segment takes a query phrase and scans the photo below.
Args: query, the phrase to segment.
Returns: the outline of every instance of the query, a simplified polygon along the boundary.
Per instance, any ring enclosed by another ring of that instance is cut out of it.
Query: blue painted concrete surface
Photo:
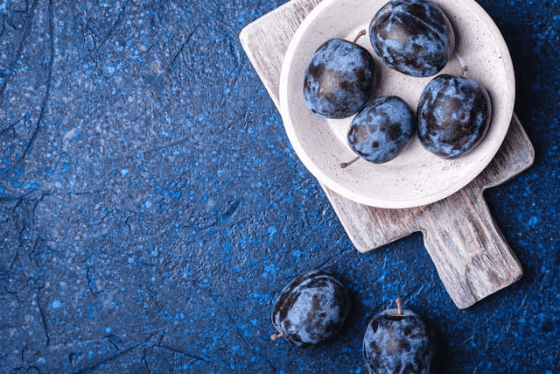
[[[281,5],[284,1],[232,0],[221,2],[117,0],[0,0],[0,373],[364,373],[361,349],[363,335],[369,319],[399,296],[437,332],[439,352],[433,365],[434,373],[560,373],[559,188],[560,2],[556,0],[478,1],[498,24],[510,49],[516,72],[516,111],[536,150],[535,165],[523,174],[485,194],[494,217],[525,270],[521,281],[466,310],[458,310],[447,295],[423,246],[419,233],[364,255],[356,252],[316,180],[310,175],[291,148],[278,113],[242,49],[237,35],[244,26]],[[315,267],[331,271],[348,287],[353,299],[348,323],[338,337],[318,347],[302,350],[269,338],[274,331],[269,318],[276,295],[293,276]]]

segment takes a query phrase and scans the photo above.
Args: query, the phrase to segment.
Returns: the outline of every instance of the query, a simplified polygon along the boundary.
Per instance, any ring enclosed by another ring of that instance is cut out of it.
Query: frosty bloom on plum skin
[[[372,318],[365,332],[363,343],[363,351],[365,363],[369,374],[400,374],[409,373],[426,374],[430,373],[430,366],[432,359],[436,352],[435,337],[418,315],[410,310],[402,309],[402,301],[397,299],[397,308],[384,310]]]
[[[418,104],[417,114],[418,118],[418,134],[421,144],[429,151],[444,159],[452,159],[468,153],[478,145],[486,135],[490,125],[492,108],[489,95],[485,88],[473,79],[462,77],[468,67],[464,67],[459,76],[444,74],[438,76],[430,81],[423,91]]]
[[[415,119],[414,114],[408,105],[398,96],[384,96],[373,101],[364,108],[352,121],[347,136],[348,140],[348,144],[356,154],[368,161],[377,164],[385,163],[397,157],[410,141],[415,133]]]
[[[354,115],[366,105],[373,93],[373,83],[375,67],[373,57],[366,49],[354,43],[341,39],[335,38],[325,42],[314,54],[305,73],[303,88],[305,102],[311,111],[327,118],[345,118]]]
[[[441,71],[447,63],[455,47],[455,36],[454,31],[445,13],[435,4],[428,0],[393,0],[381,8],[372,20],[369,27],[371,43],[375,52],[384,63],[391,68],[404,74],[416,77],[426,77],[434,75]]]
[[[337,334],[343,325],[349,310],[349,296],[347,290],[336,278],[321,270],[313,270],[301,274],[291,281],[281,292],[277,298],[273,308],[271,319],[273,326],[280,332],[272,336],[273,339],[283,338],[293,345],[300,347],[307,347],[316,345]]]

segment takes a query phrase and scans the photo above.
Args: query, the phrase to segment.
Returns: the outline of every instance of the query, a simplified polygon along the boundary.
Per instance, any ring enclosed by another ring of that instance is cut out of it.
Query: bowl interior
[[[361,30],[368,30],[369,22],[387,0],[324,0],[310,14],[300,26],[290,44],[283,64],[280,86],[280,104],[284,125],[291,143],[302,162],[319,181],[330,189],[347,198],[362,204],[384,208],[404,208],[424,205],[444,198],[459,190],[475,178],[490,162],[498,150],[506,135],[513,112],[515,89],[513,68],[508,49],[497,27],[483,9],[474,0],[433,0],[446,14],[454,28],[456,43],[455,51],[442,73],[459,74],[463,66],[469,67],[465,76],[476,80],[488,90],[492,103],[492,120],[486,137],[474,150],[454,160],[443,160],[425,150],[416,136],[398,157],[384,164],[376,165],[361,159],[347,168],[340,168],[340,163],[349,161],[356,156],[347,144],[347,131],[353,117],[342,119],[327,119],[313,113],[308,109],[303,97],[304,73],[314,52],[327,40],[336,37],[352,41]],[[389,69],[374,53],[367,34],[359,39],[357,43],[369,50],[376,62],[376,86],[374,97],[396,94],[409,104],[414,112],[423,89],[432,78],[414,78]]]

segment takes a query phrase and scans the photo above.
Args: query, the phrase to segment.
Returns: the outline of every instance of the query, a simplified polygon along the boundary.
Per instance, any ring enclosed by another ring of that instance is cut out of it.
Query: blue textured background
[[[458,310],[445,292],[418,233],[365,255],[356,252],[319,186],[297,158],[286,137],[280,117],[242,49],[237,35],[245,25],[281,5],[283,1],[125,1],[0,0],[0,372],[190,373],[247,372],[278,373],[363,373],[361,341],[369,318],[399,295],[407,306],[423,316],[438,335],[439,352],[434,367],[436,373],[560,373],[559,191],[560,2],[555,0],[478,1],[496,21],[511,51],[517,77],[516,111],[536,150],[535,164],[527,172],[485,194],[494,217],[523,266],[525,273],[521,281],[466,310]],[[337,339],[305,351],[271,339],[270,313],[276,295],[293,276],[311,268],[324,268],[336,274],[352,293],[352,309],[348,323]]]

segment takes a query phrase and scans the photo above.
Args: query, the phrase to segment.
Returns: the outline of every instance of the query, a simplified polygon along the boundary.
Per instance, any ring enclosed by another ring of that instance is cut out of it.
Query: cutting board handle
[[[479,188],[466,188],[445,199],[426,207],[425,214],[419,217],[419,227],[424,236],[424,244],[448,293],[458,308],[464,309],[493,293],[510,285],[520,279],[523,273],[520,263],[510,248],[494,220],[482,195],[483,190]]]

